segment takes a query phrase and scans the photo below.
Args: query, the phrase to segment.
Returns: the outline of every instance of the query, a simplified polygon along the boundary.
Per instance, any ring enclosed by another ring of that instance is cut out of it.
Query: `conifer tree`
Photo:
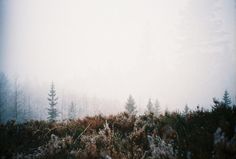
[[[226,106],[230,106],[232,102],[231,101],[230,95],[229,94],[227,90],[225,90],[223,98],[223,102]]]
[[[7,106],[7,102],[8,88],[8,80],[4,73],[0,73],[0,123],[2,123],[4,118],[3,116],[6,110]]]
[[[56,92],[55,87],[53,83],[54,82],[52,82],[50,90],[48,96],[49,96],[48,99],[49,103],[48,114],[48,119],[50,122],[54,122],[58,116],[58,112],[56,108],[58,98],[56,96]]]
[[[149,99],[147,106],[148,113],[154,113],[154,110],[153,105],[151,99]]]
[[[159,116],[160,114],[160,104],[157,98],[154,105],[154,114],[155,116]]]
[[[189,108],[187,104],[186,104],[184,108],[184,115],[187,115],[189,112]]]
[[[136,109],[135,102],[132,96],[130,95],[125,106],[126,111],[130,114],[136,113],[135,112]]]
[[[75,119],[76,115],[76,106],[73,101],[72,103],[71,101],[70,107],[69,105],[69,110],[68,115],[69,119]]]

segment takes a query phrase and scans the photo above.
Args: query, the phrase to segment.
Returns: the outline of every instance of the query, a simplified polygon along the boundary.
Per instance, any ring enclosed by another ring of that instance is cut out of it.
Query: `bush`
[[[30,121],[26,123],[18,124],[11,120],[5,124],[0,125],[0,158],[74,158],[91,159],[96,158],[111,159],[173,159],[177,158],[196,159],[206,159],[213,158],[217,159],[236,158],[236,114],[235,107],[230,107],[226,106],[221,103],[217,103],[217,107],[214,107],[213,111],[207,111],[198,109],[187,114],[173,113],[167,113],[158,117],[151,113],[138,116],[122,113],[106,117],[100,115],[92,117],[87,117],[81,119],[50,123],[45,121]]]

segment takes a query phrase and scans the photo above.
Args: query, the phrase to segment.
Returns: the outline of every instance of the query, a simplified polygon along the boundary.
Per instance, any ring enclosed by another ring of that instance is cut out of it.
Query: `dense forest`
[[[74,158],[91,159],[95,158],[112,159],[175,159],[179,158],[194,159],[231,159],[236,158],[236,106],[232,104],[230,95],[226,90],[221,100],[214,98],[210,111],[198,106],[193,110],[189,109],[186,104],[184,111],[179,111],[171,112],[167,110],[162,114],[157,100],[154,105],[151,100],[148,101],[146,113],[142,114],[137,113],[136,106],[134,98],[130,95],[125,105],[125,112],[118,113],[117,115],[101,115],[87,116],[82,118],[75,115],[75,105],[73,101],[69,107],[68,119],[64,120],[57,120],[59,114],[56,108],[58,98],[56,94],[55,86],[52,84],[48,94],[48,99],[47,120],[32,120],[32,119],[17,121],[19,115],[30,115],[30,113],[18,113],[19,100],[18,98],[19,92],[16,87],[13,91],[13,96],[7,97],[7,81],[4,75],[1,74],[0,92],[1,98],[1,117],[6,114],[5,112],[11,110],[13,118],[4,122],[0,125],[0,158]],[[9,102],[14,106],[9,110],[6,109]],[[26,103],[21,103],[22,107]]]

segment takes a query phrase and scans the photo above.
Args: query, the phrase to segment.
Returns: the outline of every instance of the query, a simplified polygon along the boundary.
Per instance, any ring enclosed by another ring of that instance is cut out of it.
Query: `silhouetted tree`
[[[227,90],[225,90],[223,97],[223,102],[226,106],[230,106],[232,102],[231,101],[230,95],[229,94]]]
[[[135,113],[136,108],[135,103],[135,102],[132,96],[130,95],[125,106],[126,111],[131,114],[134,113]]]
[[[48,96],[49,96],[48,99],[49,103],[48,114],[48,120],[51,122],[55,121],[58,116],[58,112],[56,108],[58,98],[56,96],[56,92],[54,84],[52,82],[51,86]]]

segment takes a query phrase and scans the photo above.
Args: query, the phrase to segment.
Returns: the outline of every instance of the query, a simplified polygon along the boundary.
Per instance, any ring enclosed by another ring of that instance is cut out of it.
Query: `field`
[[[11,120],[5,124],[0,126],[0,150],[1,158],[70,158],[93,159],[97,158],[110,159],[173,159],[177,158],[196,159],[207,159],[211,158],[222,159],[231,159],[236,158],[236,106],[227,106],[221,103],[217,103],[213,106],[212,111],[208,111],[198,108],[194,111],[186,113],[171,112],[166,112],[162,115],[156,116],[152,113],[141,115],[122,113],[110,116],[104,116],[100,115],[81,119],[58,122],[36,121],[30,121],[26,123],[18,124]]]

